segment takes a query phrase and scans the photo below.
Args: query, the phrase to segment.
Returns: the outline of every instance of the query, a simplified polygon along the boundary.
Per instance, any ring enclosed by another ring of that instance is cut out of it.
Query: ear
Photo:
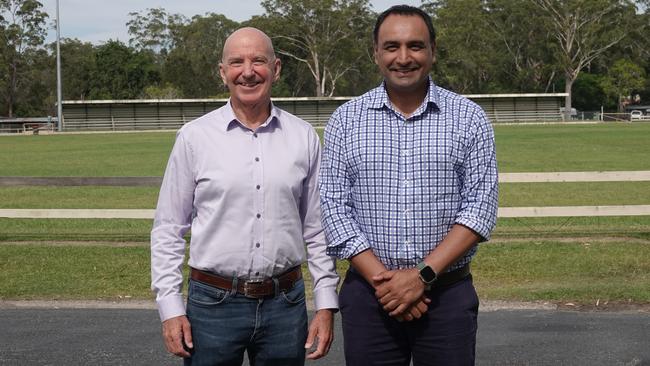
[[[220,62],[219,65],[219,72],[223,83],[227,86],[227,82],[225,74],[225,70],[223,69],[225,68],[224,64]]]
[[[274,64],[274,75],[273,82],[275,82],[279,79],[281,71],[282,65],[281,66],[281,61],[280,59],[276,57],[273,64]]]

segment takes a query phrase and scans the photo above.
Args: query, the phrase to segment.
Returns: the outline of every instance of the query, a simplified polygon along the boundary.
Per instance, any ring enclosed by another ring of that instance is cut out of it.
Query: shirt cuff
[[[183,296],[181,294],[177,295],[170,295],[160,299],[157,299],[157,304],[160,318],[162,322],[168,319],[179,316],[185,315],[186,313]]]
[[[481,236],[481,241],[490,241],[491,232],[493,228],[493,225],[489,225],[486,220],[472,217],[456,217],[455,223],[465,226],[470,229],[474,231]]]
[[[349,259],[362,252],[370,248],[369,244],[364,240],[358,236],[351,239],[347,240],[342,243],[338,245],[329,245],[326,249],[326,254],[341,259]]]
[[[317,290],[314,290],[313,294],[314,306],[316,311],[323,309],[339,309],[338,300],[338,296],[336,292],[336,286],[329,286],[327,287],[323,287]]]

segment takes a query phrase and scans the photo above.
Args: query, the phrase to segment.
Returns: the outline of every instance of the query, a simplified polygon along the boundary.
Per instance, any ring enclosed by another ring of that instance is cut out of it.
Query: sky
[[[244,21],[255,15],[260,15],[264,12],[259,1],[253,0],[114,0],[110,1],[100,0],[59,0],[59,5],[61,21],[61,38],[76,38],[82,41],[100,44],[110,39],[115,39],[128,43],[129,38],[126,23],[130,18],[128,14],[132,12],[140,12],[149,8],[163,7],[168,13],[184,15],[189,18],[195,15],[211,12],[223,14],[230,19],[237,21]],[[48,26],[51,28],[45,43],[54,42],[56,35],[54,28],[54,21],[56,17],[56,0],[41,0],[44,9],[49,15]],[[402,4],[417,6],[421,5],[421,0],[372,0],[373,11],[380,12],[393,5]]]

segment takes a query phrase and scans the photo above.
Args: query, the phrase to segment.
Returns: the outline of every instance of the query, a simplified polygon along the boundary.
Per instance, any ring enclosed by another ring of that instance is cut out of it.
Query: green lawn
[[[148,242],[153,220],[109,219],[18,219],[0,218],[0,246],[5,242],[34,240],[47,242],[52,241],[104,241],[117,242],[121,241],[136,242]]]
[[[605,124],[571,125],[541,125],[525,126],[519,125],[495,126],[498,165],[501,172],[550,172],[575,171],[650,170],[650,124],[604,123]]]
[[[153,187],[110,187],[98,186],[66,187],[22,186],[20,187],[0,187],[0,208],[41,209],[73,209],[77,208],[92,209],[140,209],[155,208],[157,200],[159,188]]]
[[[579,183],[500,183],[500,206],[505,207],[538,206],[618,205],[650,204],[650,182],[583,182]],[[158,195],[158,187],[101,187],[97,186],[75,187],[22,187],[0,187],[0,208],[69,209],[77,208],[94,209],[155,209]]]
[[[482,245],[473,264],[477,289],[483,299],[569,301],[587,304],[602,301],[650,303],[650,216],[624,217],[510,218],[499,219],[492,241]],[[0,219],[0,299],[92,299],[149,298],[149,254],[148,243],[152,220],[100,219]],[[620,124],[495,126],[499,170],[503,172],[650,170],[650,124]],[[162,133],[104,134],[0,137],[0,176],[161,176],[174,139],[174,133]],[[650,204],[650,182],[599,182],[595,183],[505,183],[500,185],[500,203],[502,207],[527,206],[607,205]],[[157,187],[2,187],[0,191],[0,208],[155,208]],[[340,261],[339,270],[344,271],[348,263]]]
[[[503,244],[497,242],[482,245],[472,265],[476,286],[482,298],[489,299],[531,301],[535,300],[562,301],[572,301],[585,304],[593,304],[597,301],[631,301],[650,304],[650,243],[630,243],[626,241],[593,242],[583,241],[572,243],[558,243],[551,240],[541,241],[534,240]]]
[[[605,123],[580,125],[495,125],[498,164],[501,172],[601,171],[618,170],[650,170],[650,124]],[[161,176],[175,137],[173,132],[152,133],[121,133],[66,135],[0,136],[0,176]]]
[[[650,204],[650,182],[564,182],[560,183],[500,183],[499,202],[500,207],[545,206],[580,206],[603,205],[633,205]]]
[[[174,139],[174,133],[165,132],[155,133],[144,133],[80,134],[21,136],[0,136],[0,176],[86,176],[90,177],[119,176],[162,176]]]
[[[18,219],[0,218],[0,246],[2,242],[25,241],[71,241],[148,242],[153,220],[141,219],[137,220],[123,219]],[[566,217],[544,218],[500,218],[492,237],[496,240],[501,239],[546,238],[605,237],[638,238],[650,240],[650,216],[621,216],[619,217]]]
[[[482,245],[473,264],[473,272],[477,289],[482,299],[519,300],[573,301],[579,304],[593,304],[596,300],[621,302],[630,300],[639,303],[650,303],[650,263],[647,259],[650,255],[650,245],[624,242],[594,243],[561,243],[550,241],[537,241],[500,244],[499,242]],[[6,245],[0,245],[0,299],[98,299],[113,300],[121,298],[145,299],[151,297],[150,289],[149,252],[147,247],[75,246],[21,245]],[[347,266],[346,262],[340,262],[339,271],[343,274]]]

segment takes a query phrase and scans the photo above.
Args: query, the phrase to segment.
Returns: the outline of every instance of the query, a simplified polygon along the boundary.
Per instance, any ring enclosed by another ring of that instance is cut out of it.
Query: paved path
[[[650,350],[647,343],[650,338],[650,313],[587,313],[541,310],[499,310],[480,313],[477,346],[477,365],[546,365],[633,366],[650,365]],[[165,352],[160,335],[160,324],[155,310],[115,309],[5,309],[0,310],[0,365],[180,365],[179,361]],[[335,341],[327,358],[306,365],[344,366],[340,320],[337,316]]]

